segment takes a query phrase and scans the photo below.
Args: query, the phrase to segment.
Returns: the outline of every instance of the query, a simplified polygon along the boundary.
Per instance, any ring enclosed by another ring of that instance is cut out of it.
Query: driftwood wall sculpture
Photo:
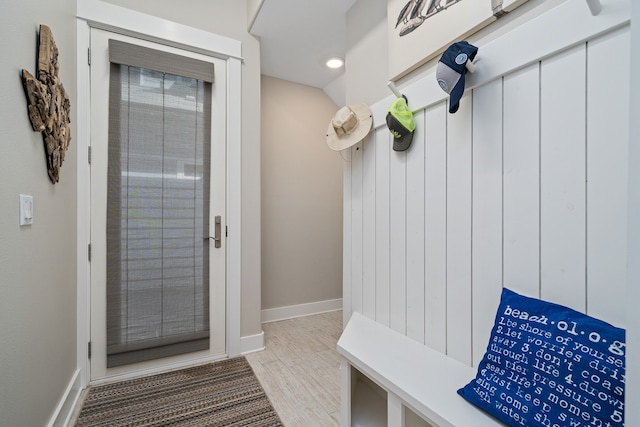
[[[49,27],[45,25],[40,25],[37,73],[37,78],[24,69],[22,71],[22,80],[28,103],[28,115],[34,131],[42,132],[47,160],[48,175],[53,184],[59,181],[60,168],[71,140],[70,123],[70,100],[59,78],[58,50]]]

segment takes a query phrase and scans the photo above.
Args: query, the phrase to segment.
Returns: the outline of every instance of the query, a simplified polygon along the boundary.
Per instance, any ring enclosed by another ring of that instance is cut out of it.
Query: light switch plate
[[[29,195],[20,195],[19,198],[20,222],[20,226],[31,225],[33,222],[33,197]]]

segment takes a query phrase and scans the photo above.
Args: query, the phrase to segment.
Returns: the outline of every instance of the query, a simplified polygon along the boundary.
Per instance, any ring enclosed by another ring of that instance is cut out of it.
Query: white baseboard
[[[241,354],[243,355],[259,351],[264,350],[265,346],[264,339],[264,332],[259,332],[261,333],[255,335],[242,337],[240,339]]]
[[[81,381],[80,370],[76,370],[69,383],[52,416],[47,425],[47,427],[66,427],[69,422],[79,398],[81,394],[82,388],[80,382]]]
[[[343,300],[341,299],[328,300],[310,303],[288,306],[262,310],[261,315],[262,323],[267,323],[282,320],[334,311],[341,310],[343,306]]]

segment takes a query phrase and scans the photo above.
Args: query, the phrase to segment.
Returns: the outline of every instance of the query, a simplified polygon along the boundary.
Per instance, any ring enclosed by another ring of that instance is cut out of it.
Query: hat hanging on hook
[[[410,146],[412,142],[413,136],[416,126],[414,121],[413,114],[408,106],[408,100],[406,96],[400,92],[392,81],[388,81],[387,85],[396,97],[389,107],[386,117],[387,126],[393,137],[393,151],[406,151]]]
[[[327,143],[330,148],[335,151],[341,151],[354,145],[366,137],[370,131],[373,123],[371,110],[365,103],[360,103],[342,107],[336,112],[328,126],[327,135]]]
[[[387,126],[393,137],[393,151],[405,151],[410,147],[416,126],[412,112],[408,106],[407,99],[404,95],[402,95],[393,101],[389,107],[386,117]]]
[[[439,85],[444,91],[450,95],[449,113],[454,113],[458,110],[460,101],[465,89],[465,75],[467,71],[473,72],[475,68],[473,61],[479,49],[465,41],[460,41],[449,46],[443,54],[438,63],[436,73],[436,78]]]

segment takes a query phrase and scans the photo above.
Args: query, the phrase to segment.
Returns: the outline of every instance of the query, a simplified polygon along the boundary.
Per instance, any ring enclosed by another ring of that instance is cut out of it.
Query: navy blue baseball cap
[[[447,48],[438,62],[436,74],[437,81],[440,86],[446,93],[450,94],[449,113],[455,113],[458,109],[460,100],[464,92],[465,82],[466,65],[469,60],[473,61],[479,49],[465,41],[460,41],[453,44]]]

